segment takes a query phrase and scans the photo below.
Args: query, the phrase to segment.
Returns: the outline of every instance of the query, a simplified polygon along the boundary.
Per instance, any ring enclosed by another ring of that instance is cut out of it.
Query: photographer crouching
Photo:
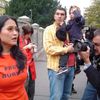
[[[86,74],[88,80],[86,88],[84,92],[84,94],[82,98],[82,100],[100,100],[100,27],[98,30],[97,28],[94,32],[94,35],[92,41],[92,42],[94,46],[94,54],[92,58],[92,60],[90,60],[90,50],[91,48],[86,51],[81,51],[80,54],[82,60],[83,58],[84,62],[84,71]]]

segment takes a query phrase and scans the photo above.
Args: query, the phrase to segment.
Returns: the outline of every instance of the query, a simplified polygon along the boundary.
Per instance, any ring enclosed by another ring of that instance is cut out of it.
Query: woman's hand
[[[33,52],[37,52],[37,46],[35,44],[31,43],[30,43],[22,48],[25,49],[23,50],[29,49]]]

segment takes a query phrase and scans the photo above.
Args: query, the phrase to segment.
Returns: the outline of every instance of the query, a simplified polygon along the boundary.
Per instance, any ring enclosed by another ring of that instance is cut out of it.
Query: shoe
[[[60,68],[57,73],[57,75],[59,75],[68,71],[68,68],[66,67],[60,67]]]
[[[72,89],[72,93],[76,94],[77,92],[73,87]]]

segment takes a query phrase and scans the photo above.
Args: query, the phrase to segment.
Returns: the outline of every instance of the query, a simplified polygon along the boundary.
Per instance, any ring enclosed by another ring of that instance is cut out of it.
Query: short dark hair
[[[24,24],[26,25],[22,26],[23,33],[24,35],[29,34],[33,34],[34,31],[32,26],[28,24]]]
[[[94,37],[98,36],[99,34],[100,36],[100,28],[97,28],[94,32]]]
[[[56,12],[58,10],[63,10],[65,12],[65,16],[67,16],[67,12],[66,8],[64,8],[60,6],[56,8],[55,11]]]

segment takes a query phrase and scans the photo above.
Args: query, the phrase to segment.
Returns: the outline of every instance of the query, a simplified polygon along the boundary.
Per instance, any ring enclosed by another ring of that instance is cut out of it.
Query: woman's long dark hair
[[[11,56],[16,60],[18,69],[19,69],[19,72],[25,68],[26,61],[26,57],[25,56],[22,52],[19,47],[19,37],[18,40],[17,45],[12,46],[11,50],[10,51]],[[18,28],[18,25],[16,19],[12,17],[7,15],[2,15],[4,16],[0,16],[0,33],[4,25],[7,20],[12,19],[14,22],[15,20],[15,22]],[[0,58],[2,56],[3,48],[0,42]]]

